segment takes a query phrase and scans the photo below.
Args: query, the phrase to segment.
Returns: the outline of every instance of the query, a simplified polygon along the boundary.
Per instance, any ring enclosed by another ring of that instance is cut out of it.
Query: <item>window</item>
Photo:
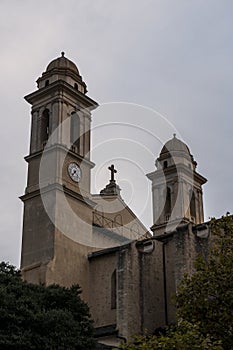
[[[170,217],[171,211],[171,190],[168,186],[166,190],[166,195],[165,210],[165,214],[166,218],[169,217]]]
[[[45,109],[42,114],[41,119],[41,142],[43,146],[47,141],[49,137],[49,115],[50,113],[48,109]]]
[[[45,83],[45,87],[49,85],[49,80],[46,80]]]
[[[122,226],[123,225],[122,216],[119,214],[115,216],[114,221],[115,225],[118,226]]]
[[[195,195],[193,191],[190,191],[190,214],[191,218],[195,218],[194,219],[196,218],[196,206],[195,199]]]
[[[78,92],[78,84],[76,82],[74,85],[74,87]]]
[[[72,112],[74,113],[71,113],[70,132],[70,140],[71,144],[77,147],[77,150],[79,150],[80,139],[80,119],[77,113],[76,112]]]
[[[168,162],[166,161],[164,161],[163,166],[164,169],[166,169],[168,165]]]
[[[139,235],[140,231],[139,233],[139,228],[137,223],[134,223],[132,224],[130,229],[134,236],[132,237],[135,237],[135,233],[137,235]]]
[[[113,274],[112,272],[111,281],[111,309],[116,309],[116,301],[117,297],[116,282],[116,270],[114,270]]]

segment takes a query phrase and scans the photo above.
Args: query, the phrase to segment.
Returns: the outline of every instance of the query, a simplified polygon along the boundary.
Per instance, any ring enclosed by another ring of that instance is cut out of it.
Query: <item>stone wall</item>
[[[112,275],[116,269],[116,257],[115,252],[108,254],[104,254],[100,256],[94,257],[89,260],[89,267],[90,271],[89,278],[89,304],[95,327],[100,327],[108,325],[116,324],[116,309],[111,309],[111,279]]]

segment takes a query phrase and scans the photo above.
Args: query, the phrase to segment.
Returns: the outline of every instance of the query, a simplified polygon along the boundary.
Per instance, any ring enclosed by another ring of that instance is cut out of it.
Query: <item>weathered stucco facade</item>
[[[185,271],[192,272],[194,259],[199,252],[205,252],[208,246],[209,229],[204,222],[202,186],[207,180],[196,172],[196,164],[187,146],[175,136],[165,144],[156,162],[157,169],[146,176],[152,181],[153,221],[151,234],[121,198],[120,189],[114,177],[115,170],[113,165],[109,168],[111,172],[110,183],[98,194],[90,194],[91,170],[95,164],[90,161],[91,111],[99,105],[87,95],[87,89],[75,64],[66,58],[62,52],[62,56],[52,61],[38,80],[38,90],[25,97],[32,106],[30,154],[25,158],[28,164],[28,178],[25,193],[21,198],[24,203],[24,211],[21,267],[24,279],[31,282],[48,284],[55,283],[67,286],[77,283],[82,287],[84,300],[88,302],[95,324],[100,343],[112,346],[146,329],[151,333],[157,328],[175,322],[175,311],[171,300]]]

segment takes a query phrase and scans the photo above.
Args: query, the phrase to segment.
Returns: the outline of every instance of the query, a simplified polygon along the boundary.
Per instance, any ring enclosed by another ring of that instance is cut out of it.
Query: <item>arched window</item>
[[[193,191],[190,191],[190,215],[192,220],[192,218],[195,219],[196,217],[196,208],[195,199],[195,195]]]
[[[166,169],[168,165],[168,162],[166,161],[164,161],[163,166],[164,169]]]
[[[122,234],[123,232],[123,223],[122,216],[119,214],[115,216],[114,221],[114,228],[116,229],[117,233]]]
[[[114,270],[113,274],[112,272],[111,281],[111,309],[116,309],[117,295],[117,291],[116,274],[116,270]]]
[[[49,85],[49,80],[46,80],[45,83],[45,87]]]
[[[165,211],[165,214],[166,220],[169,220],[171,213],[171,190],[168,186],[166,190],[166,194],[165,209],[164,207]]]
[[[116,226],[122,226],[123,225],[122,216],[119,214],[117,214],[114,219],[114,224],[115,222]]]
[[[70,140],[71,144],[77,147],[77,150],[79,150],[80,140],[80,119],[77,113],[73,112],[71,115],[70,132]]]
[[[139,233],[139,228],[137,223],[134,223],[132,224],[130,229],[133,234],[139,234],[140,232]]]
[[[104,218],[103,207],[102,205],[97,205],[95,208],[94,212],[93,210],[93,224],[97,226],[102,227],[104,226],[104,222],[103,224]]]
[[[47,141],[49,137],[49,114],[50,114],[48,109],[46,108],[43,112],[41,118],[41,142],[43,146]]]
[[[78,90],[78,84],[76,82],[74,85],[75,90],[79,91]]]

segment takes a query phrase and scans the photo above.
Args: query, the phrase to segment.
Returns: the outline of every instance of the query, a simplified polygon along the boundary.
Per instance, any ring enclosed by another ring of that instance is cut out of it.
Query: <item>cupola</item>
[[[37,80],[37,87],[40,89],[45,88],[49,86],[56,81],[60,80],[66,82],[70,85],[76,90],[84,94],[88,93],[87,92],[87,88],[85,82],[83,81],[76,64],[66,57],[64,52],[62,51],[61,56],[51,61],[48,65],[45,72],[41,74],[43,75]]]
[[[155,235],[157,235],[174,230],[178,226],[182,224],[191,222],[195,224],[203,223],[204,219],[202,191],[202,186],[207,180],[202,176],[196,172],[196,168],[197,164],[192,155],[187,145],[182,141],[177,138],[174,134],[172,139],[166,142],[161,151],[155,163],[157,169],[146,176],[152,181],[153,213],[153,225],[151,229]]]
[[[193,170],[195,170],[197,164],[194,159],[187,145],[182,141],[176,137],[176,134],[174,134],[172,139],[168,140],[162,148],[162,149],[159,156],[156,161],[156,166],[158,170],[167,168],[175,165],[182,164],[185,166],[187,166]]]

